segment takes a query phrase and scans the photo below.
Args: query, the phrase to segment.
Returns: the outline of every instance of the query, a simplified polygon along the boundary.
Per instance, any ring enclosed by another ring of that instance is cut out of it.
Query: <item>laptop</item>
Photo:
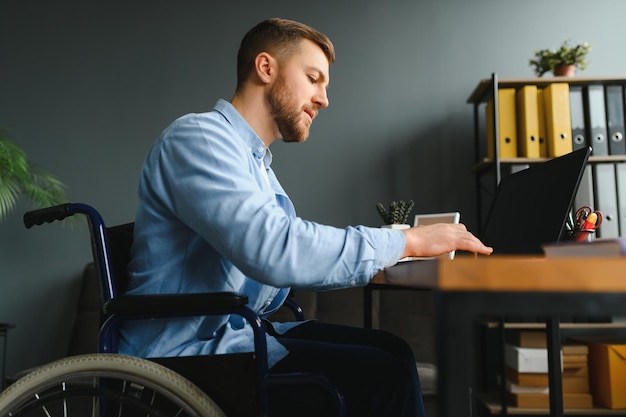
[[[591,151],[590,146],[542,163],[532,165],[526,169],[504,177],[497,188],[495,196],[489,210],[486,223],[480,238],[487,245],[493,247],[495,254],[543,254],[541,244],[562,241],[566,235],[566,223],[571,213],[571,208]]]

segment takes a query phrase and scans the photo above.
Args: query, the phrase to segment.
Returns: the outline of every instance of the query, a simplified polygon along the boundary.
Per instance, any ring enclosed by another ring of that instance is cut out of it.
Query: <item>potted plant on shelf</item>
[[[10,140],[7,127],[0,127],[0,223],[13,210],[20,196],[25,196],[34,207],[41,208],[60,204],[67,201],[64,184],[51,173],[39,167],[30,164],[23,150]]]
[[[401,200],[399,201],[392,201],[387,210],[380,202],[375,206],[384,223],[383,227],[398,229],[403,229],[408,228],[411,226],[407,223],[408,217],[414,206],[414,200],[406,201]]]
[[[587,56],[591,49],[591,44],[584,42],[574,46],[570,45],[566,40],[557,50],[549,49],[544,49],[535,51],[534,58],[530,59],[529,63],[536,75],[540,77],[547,72],[552,71],[555,76],[574,76],[577,68],[584,72],[588,65]]]

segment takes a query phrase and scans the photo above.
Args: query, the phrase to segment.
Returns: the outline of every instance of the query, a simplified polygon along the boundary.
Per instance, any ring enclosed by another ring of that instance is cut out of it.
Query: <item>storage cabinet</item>
[[[624,134],[626,99],[626,76],[594,77],[560,77],[501,79],[494,73],[491,77],[480,81],[466,101],[473,106],[474,116],[475,164],[472,171],[476,182],[476,208],[479,231],[483,228],[489,206],[502,177],[525,168],[587,145],[594,149],[574,203],[574,209],[583,205],[588,205],[603,212],[604,220],[597,237],[626,236],[626,141]],[[502,360],[496,360],[503,352],[485,351],[481,361],[484,366],[477,385],[483,390],[478,396],[483,407],[478,412],[487,415],[548,415],[548,410],[518,408],[510,405],[503,378],[505,366]],[[521,323],[510,317],[482,321],[479,325],[483,347],[503,347],[506,333],[512,330],[545,328],[545,324],[532,320]],[[626,323],[611,323],[610,317],[600,323],[571,322],[561,317],[561,334],[564,339],[573,333],[580,334],[601,333],[626,335]],[[590,410],[565,410],[565,415],[626,415],[626,410],[611,410],[595,407]],[[526,120],[522,110],[534,107],[527,104],[536,99],[537,128],[531,133],[533,121]],[[556,86],[566,84],[567,102],[563,103],[554,98]],[[567,116],[567,130],[561,131],[563,116]],[[545,93],[551,94],[554,100],[549,101]],[[530,142],[533,133],[537,143]]]
[[[481,80],[467,100],[474,108],[475,164],[473,170],[476,182],[476,208],[479,232],[483,227],[487,211],[498,184],[503,176],[524,168],[589,144],[593,149],[585,175],[575,202],[575,206],[590,205],[604,214],[604,220],[597,237],[626,236],[626,140],[624,136],[624,120],[626,76],[600,77],[561,77],[501,79],[494,73],[490,78]],[[529,122],[524,117],[522,100],[532,100],[533,90],[537,100],[538,145],[541,150],[538,156],[527,148],[529,141],[525,131]],[[553,90],[565,84],[565,96],[557,95]],[[558,129],[568,122],[567,132]],[[511,109],[512,99],[516,110]],[[518,152],[511,154],[512,148]]]
[[[546,331],[546,324],[538,321],[508,322],[501,320],[486,319],[479,321],[477,328],[480,335],[481,345],[478,350],[481,354],[479,361],[481,369],[478,376],[477,386],[480,391],[477,396],[479,407],[476,411],[476,415],[549,415],[548,407],[536,408],[515,407],[511,402],[511,398],[505,383],[507,366],[504,357],[504,343],[512,343],[510,335],[520,331]],[[571,320],[559,323],[561,345],[570,344],[599,335],[611,335],[622,340],[626,335],[626,323],[616,323],[600,320],[595,322]],[[564,415],[590,416],[607,415],[626,415],[626,409],[609,409],[595,403],[592,408],[585,408],[573,409],[565,406]]]

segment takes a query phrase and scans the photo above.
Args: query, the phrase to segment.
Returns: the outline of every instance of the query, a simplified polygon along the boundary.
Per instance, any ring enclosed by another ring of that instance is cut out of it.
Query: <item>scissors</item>
[[[590,233],[594,233],[601,225],[603,217],[601,212],[595,211],[590,206],[583,206],[576,211],[575,220],[575,228],[574,232],[576,237],[576,241],[581,242],[586,240]]]
[[[576,227],[578,231],[594,231],[598,229],[602,223],[603,217],[601,211],[594,211],[590,206],[584,206],[579,208],[576,212],[575,218],[576,222]]]

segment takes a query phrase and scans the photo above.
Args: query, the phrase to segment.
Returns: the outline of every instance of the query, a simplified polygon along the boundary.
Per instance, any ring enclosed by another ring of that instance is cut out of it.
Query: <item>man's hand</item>
[[[403,230],[405,234],[406,240],[405,248],[402,257],[412,256],[417,257],[426,257],[437,256],[455,250],[460,250],[487,255],[491,254],[493,249],[484,245],[481,241],[468,231],[463,224],[442,224],[419,226]]]

